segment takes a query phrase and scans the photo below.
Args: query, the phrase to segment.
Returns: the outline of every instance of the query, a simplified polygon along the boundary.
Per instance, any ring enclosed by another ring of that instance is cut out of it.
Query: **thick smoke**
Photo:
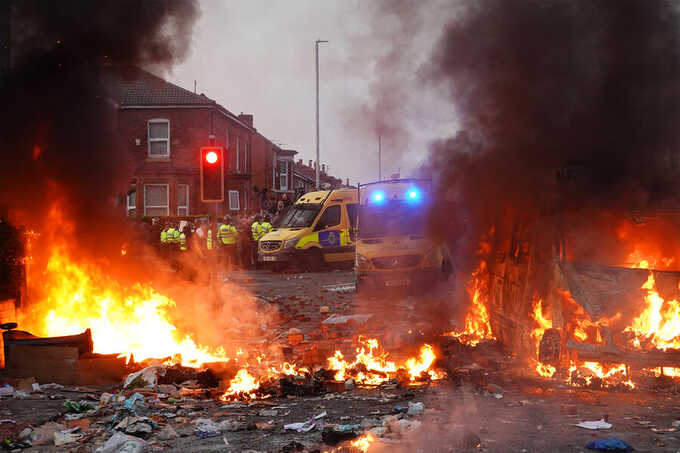
[[[678,2],[629,0],[599,1],[526,0],[522,1],[482,0],[466,3],[445,30],[423,74],[428,82],[446,90],[457,110],[461,125],[455,136],[433,143],[429,163],[439,184],[442,207],[455,206],[455,219],[443,208],[434,219],[434,229],[464,238],[458,257],[471,256],[481,236],[507,218],[552,216],[556,210],[582,213],[615,208],[625,211],[654,207],[677,196],[676,176],[679,170],[678,127],[680,116],[680,18]]]
[[[129,0],[77,1],[23,0],[4,3],[2,12],[10,25],[10,67],[2,73],[0,81],[0,98],[4,102],[0,119],[0,148],[2,163],[0,167],[0,206],[21,212],[28,224],[44,226],[49,208],[56,199],[63,199],[61,215],[74,223],[73,238],[87,247],[79,248],[101,254],[120,247],[121,241],[109,240],[122,232],[120,197],[128,188],[132,175],[128,157],[118,142],[115,107],[106,95],[106,89],[100,77],[105,67],[112,65],[134,65],[164,70],[183,58],[189,49],[190,37],[198,11],[194,0]]]

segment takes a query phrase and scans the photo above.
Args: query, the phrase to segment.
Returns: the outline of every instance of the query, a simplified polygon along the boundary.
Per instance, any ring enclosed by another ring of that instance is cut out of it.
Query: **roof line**
[[[211,104],[180,105],[164,105],[160,104],[154,105],[130,105],[118,103],[119,109],[152,109],[175,108],[179,109],[186,108],[213,109],[224,115],[226,117],[236,122],[246,128],[257,133],[257,129],[241,121],[236,116],[225,111],[227,109],[220,108],[221,106],[215,102]]]

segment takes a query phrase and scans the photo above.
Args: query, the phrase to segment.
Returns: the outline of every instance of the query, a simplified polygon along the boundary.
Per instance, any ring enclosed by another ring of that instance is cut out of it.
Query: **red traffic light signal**
[[[200,170],[201,202],[220,202],[224,201],[224,151],[222,147],[210,146],[212,147],[202,147],[200,150]]]
[[[211,150],[212,151],[208,151],[205,155],[205,158],[206,162],[210,164],[214,164],[217,162],[218,158],[218,156],[216,152]]]

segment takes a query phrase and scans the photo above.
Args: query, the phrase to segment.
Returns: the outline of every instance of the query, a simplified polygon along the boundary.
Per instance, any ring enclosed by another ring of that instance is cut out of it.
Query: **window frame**
[[[235,155],[236,159],[235,164],[235,173],[240,174],[239,156],[240,152],[240,137],[236,135],[235,146]]]
[[[181,216],[180,209],[184,209],[186,213],[185,212],[184,216],[188,216],[190,211],[189,212],[190,202],[190,184],[177,184],[176,193],[179,195],[179,186],[183,186],[186,188],[185,193],[185,197],[184,204],[180,206],[179,197],[178,195],[177,198],[176,208],[177,216]]]
[[[126,216],[128,217],[132,217],[136,216],[136,202],[137,192],[136,190],[126,194]],[[133,215],[130,211],[134,211]],[[129,202],[133,202],[132,204]]]
[[[148,120],[147,121],[147,157],[153,159],[169,159],[171,154],[170,145],[170,120],[163,118],[153,118]],[[167,138],[151,138],[150,130],[151,128],[151,124],[160,124],[162,123],[168,124],[167,125],[168,134]],[[156,154],[151,154],[151,146],[152,142],[166,142],[166,154],[162,155]]]
[[[314,227],[313,231],[321,231],[330,228],[336,227],[342,223],[342,204],[331,205],[326,207],[320,215]],[[324,216],[326,216],[327,212],[333,208],[337,208],[338,214],[338,221],[333,225],[323,225]]]
[[[232,211],[240,211],[240,194],[238,190],[228,190],[228,194],[229,210]],[[236,206],[235,209],[232,205],[232,194],[235,193],[236,195]]]
[[[287,158],[279,158],[277,164],[278,162],[278,176],[279,190],[284,191],[288,191],[289,189],[289,161]],[[281,184],[282,176],[285,176],[285,183],[286,181],[285,187]],[[285,162],[285,167],[286,171],[284,174],[281,170]]]
[[[144,199],[144,216],[148,216],[151,214],[147,214],[147,208],[157,209],[161,208],[165,208],[166,212],[164,216],[168,216],[170,211],[169,208],[169,184],[144,184],[144,193],[143,191]],[[147,206],[147,187],[154,187],[152,186],[159,187],[165,187],[166,191],[166,206]]]

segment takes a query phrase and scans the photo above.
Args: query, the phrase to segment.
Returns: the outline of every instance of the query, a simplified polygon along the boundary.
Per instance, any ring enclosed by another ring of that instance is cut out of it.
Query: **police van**
[[[452,260],[447,245],[432,238],[427,232],[427,219],[431,203],[430,180],[416,179],[397,179],[358,185],[359,202],[355,266],[356,284],[358,293],[372,289],[399,288],[428,289],[433,288],[439,281],[448,279],[452,271]]]
[[[357,189],[336,189],[310,192],[301,197],[284,211],[274,225],[274,230],[262,237],[258,244],[258,261],[275,270],[291,265],[298,265],[308,270],[318,270],[325,264],[351,264],[355,256],[355,238],[357,213]]]

